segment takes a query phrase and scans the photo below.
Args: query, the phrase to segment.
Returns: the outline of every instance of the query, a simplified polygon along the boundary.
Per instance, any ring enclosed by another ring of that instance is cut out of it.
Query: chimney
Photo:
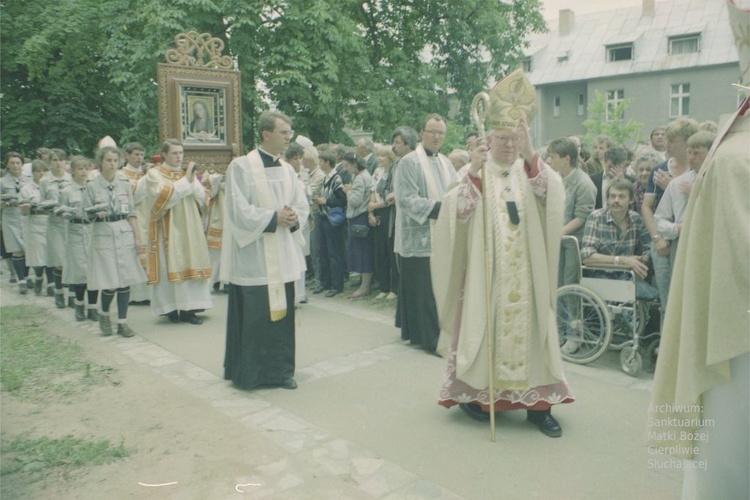
[[[642,0],[642,17],[648,16],[653,17],[655,13],[655,0]]]
[[[562,9],[559,13],[559,35],[564,36],[569,35],[572,31],[574,27],[574,12],[569,9]],[[644,0],[645,3],[648,0]]]

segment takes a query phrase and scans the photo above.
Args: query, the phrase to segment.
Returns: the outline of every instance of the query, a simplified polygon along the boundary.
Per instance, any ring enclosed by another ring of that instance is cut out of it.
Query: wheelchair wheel
[[[637,376],[642,367],[642,357],[640,353],[631,346],[623,348],[620,352],[620,362],[622,370],[627,374],[631,376]]]
[[[587,364],[599,358],[606,350],[610,344],[612,333],[612,327],[606,304],[600,297],[587,288],[575,284],[561,287],[557,292],[557,320],[562,358],[568,361],[580,364]]]

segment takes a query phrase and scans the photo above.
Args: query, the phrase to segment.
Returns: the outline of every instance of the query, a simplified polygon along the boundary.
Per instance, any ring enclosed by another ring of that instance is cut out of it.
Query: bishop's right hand
[[[486,142],[482,141],[477,143],[477,147],[472,151],[471,156],[471,161],[470,165],[469,172],[472,176],[477,177],[477,175],[482,168],[487,159],[488,147]]]

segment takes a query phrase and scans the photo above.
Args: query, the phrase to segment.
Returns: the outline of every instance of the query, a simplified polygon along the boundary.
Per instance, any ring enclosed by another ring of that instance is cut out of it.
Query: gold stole
[[[212,198],[208,198],[210,188],[207,188],[208,210],[208,221],[206,233],[207,244],[209,248],[220,250],[222,245],[224,213],[224,203],[225,191],[220,184],[217,194]],[[222,178],[216,182],[222,183],[226,181]]]
[[[149,194],[152,194],[152,185],[156,185],[157,197],[151,210],[148,229],[149,236],[148,253],[148,284],[160,283],[159,242],[159,231],[163,233],[164,253],[167,264],[167,280],[172,283],[179,283],[189,280],[205,280],[211,278],[211,266],[205,239],[200,221],[196,217],[191,205],[193,201],[187,198],[181,200],[171,209],[166,209],[174,195],[174,183],[184,176],[184,171],[172,171],[163,166],[153,168],[147,173]],[[176,232],[183,244],[174,246],[171,240]],[[178,207],[183,210],[174,211]]]
[[[279,235],[275,233],[263,233],[264,252],[266,271],[268,282],[267,288],[268,290],[271,321],[278,321],[287,316],[285,285],[282,278],[281,271]],[[262,208],[276,212],[264,166],[259,152],[255,150],[247,154],[250,165],[250,169],[256,182],[255,187],[258,200],[258,205]],[[294,181],[290,179],[285,185],[290,184]]]

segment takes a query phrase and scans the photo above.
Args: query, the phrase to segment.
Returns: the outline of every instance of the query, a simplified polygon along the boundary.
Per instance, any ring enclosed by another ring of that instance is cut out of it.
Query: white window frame
[[[621,44],[606,46],[606,62],[615,62],[626,61],[635,59],[634,48],[634,43],[625,43]],[[614,56],[615,52],[622,49],[630,49],[630,58],[626,59],[615,59]]]
[[[531,72],[533,67],[532,64],[532,57],[528,57],[522,60],[522,68],[525,73],[529,73]]]
[[[578,99],[577,108],[577,115],[580,116],[584,116],[585,112],[585,95],[580,93],[579,92],[577,99]]]
[[[556,117],[560,117],[561,97],[559,96],[554,96],[553,99],[553,116]]]
[[[669,118],[676,118],[682,116],[688,116],[690,112],[690,83],[679,83],[677,84],[671,84],[670,89],[670,103]]]
[[[701,50],[701,33],[694,33],[692,34],[688,34],[676,36],[669,37],[668,42],[668,50],[669,54],[678,55],[682,54],[699,53]],[[694,41],[695,40],[695,50],[685,51],[681,50],[679,51],[675,51],[675,44],[677,44]]]
[[[605,121],[609,123],[613,121],[614,117],[610,116],[616,106],[620,103],[625,99],[624,93],[624,89],[617,89],[613,90],[607,90],[607,98],[605,112]]]

